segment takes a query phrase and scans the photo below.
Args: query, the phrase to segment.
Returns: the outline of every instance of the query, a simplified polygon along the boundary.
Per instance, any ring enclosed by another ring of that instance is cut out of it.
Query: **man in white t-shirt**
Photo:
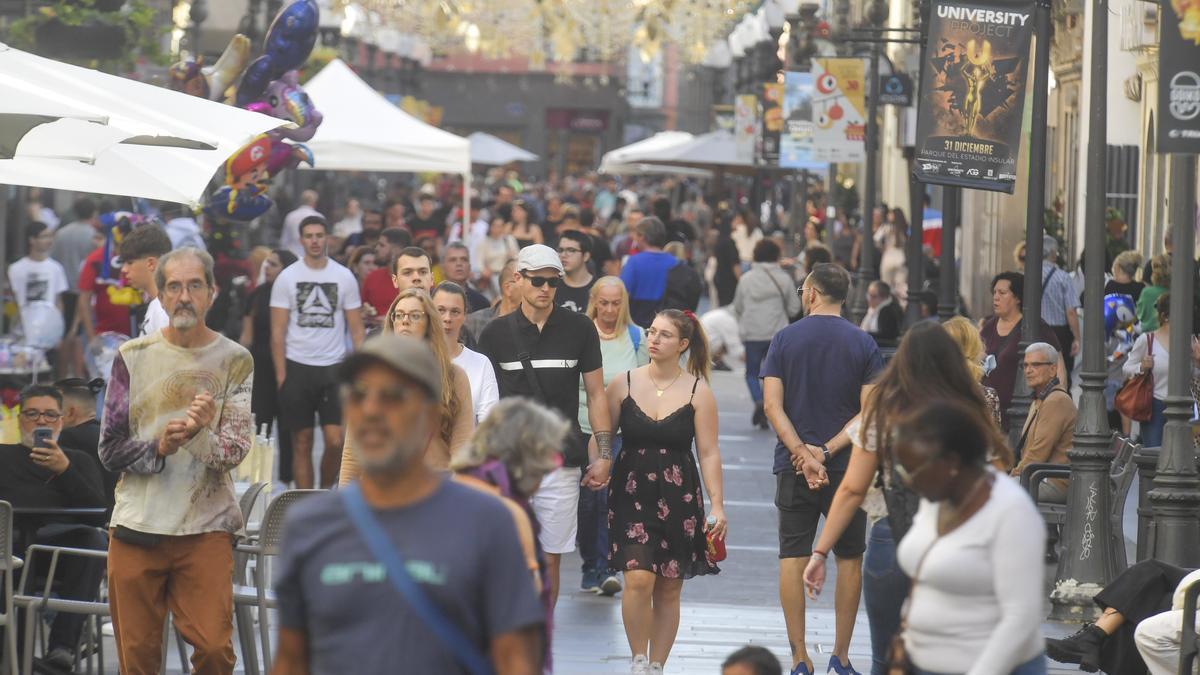
[[[45,302],[53,304],[61,315],[63,311],[63,306],[61,294],[69,290],[69,284],[63,266],[49,255],[54,242],[53,232],[45,223],[35,222],[30,225],[27,233],[28,239],[28,254],[11,265],[8,271],[8,280],[24,322],[24,315],[30,304],[37,302]]]
[[[324,450],[320,467],[320,485],[326,489],[337,482],[343,443],[343,434],[337,370],[347,351],[346,334],[348,328],[354,349],[362,343],[364,332],[358,283],[351,271],[327,256],[328,225],[322,216],[314,215],[301,220],[298,226],[305,256],[279,274],[271,290],[271,346],[281,407],[283,427],[292,434],[294,475],[297,489],[311,489],[316,481],[312,457],[314,438],[314,416],[318,417],[323,432]]]
[[[169,325],[170,320],[159,299],[159,291],[155,276],[160,258],[172,250],[171,240],[164,230],[156,225],[141,225],[133,230],[122,239],[120,246],[120,262],[122,273],[131,285],[151,300],[146,308],[144,317],[140,325],[139,336],[152,334]]]
[[[305,256],[305,246],[301,243],[300,226],[303,221],[311,216],[324,216],[315,209],[319,199],[319,194],[314,190],[309,189],[302,192],[300,200],[301,205],[287,214],[284,219],[280,236],[280,247],[292,251],[299,259]]]

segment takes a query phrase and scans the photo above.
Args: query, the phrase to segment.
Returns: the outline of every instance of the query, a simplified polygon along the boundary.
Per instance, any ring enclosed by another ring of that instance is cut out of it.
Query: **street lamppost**
[[[1025,252],[1024,285],[1022,304],[1023,320],[1018,350],[1021,355],[1027,347],[1040,339],[1044,249],[1043,245],[1045,205],[1046,141],[1051,20],[1049,0],[1040,0],[1036,9],[1036,50],[1034,70],[1030,141],[1030,167],[1028,191]],[[1018,374],[1009,411],[1010,428],[1009,432],[1010,446],[1016,448],[1019,443],[1024,421],[1032,404],[1033,393],[1022,375]],[[1065,352],[1071,349],[1071,345],[1059,345]],[[1070,383],[1062,383],[1069,389]]]
[[[1197,474],[1195,445],[1189,423],[1193,409],[1193,400],[1189,392],[1192,369],[1190,361],[1191,349],[1190,339],[1193,322],[1194,226],[1196,210],[1196,156],[1174,155],[1172,159],[1170,208],[1173,238],[1170,310],[1170,321],[1173,325],[1168,352],[1176,356],[1169,373],[1165,415],[1167,419],[1153,489],[1149,494],[1154,516],[1154,559],[1181,566],[1193,566],[1200,555],[1200,522],[1197,518],[1197,510],[1200,505],[1200,478]]]
[[[867,311],[867,286],[878,277],[875,265],[875,247],[873,227],[877,196],[877,168],[879,151],[878,98],[881,40],[870,42],[870,53],[867,77],[867,113],[865,143],[866,164],[862,219],[862,242],[859,248],[857,278],[851,310],[851,319],[856,325],[861,322]],[[888,9],[884,0],[870,0],[865,18],[871,28],[882,28],[886,22]]]
[[[916,178],[916,154],[914,149],[910,170],[910,223],[908,235],[905,243],[907,300],[905,322],[906,327],[910,327],[921,319],[921,308],[924,303],[917,301],[918,295],[924,291],[924,255],[923,244],[924,186]],[[930,0],[913,0],[912,5],[913,21],[918,33],[919,45],[918,74],[914,81],[914,92],[920,91],[920,78],[927,56],[927,38],[926,33],[930,8]]]
[[[1104,351],[1103,299],[1105,244],[1105,221],[1107,56],[1108,42],[1108,0],[1094,0],[1091,13],[1091,51],[1088,75],[1090,88],[1087,160],[1084,263],[1085,267],[1083,360],[1080,378],[1082,390],[1074,435],[1074,446],[1068,453],[1071,474],[1068,491],[1067,512],[1068,520],[1063,532],[1064,552],[1060,558],[1052,598],[1051,618],[1058,620],[1078,620],[1095,615],[1094,596],[1114,578],[1117,568],[1110,532],[1111,494],[1109,472],[1112,456],[1104,390],[1107,375]],[[1033,256],[1027,250],[1027,261]]]

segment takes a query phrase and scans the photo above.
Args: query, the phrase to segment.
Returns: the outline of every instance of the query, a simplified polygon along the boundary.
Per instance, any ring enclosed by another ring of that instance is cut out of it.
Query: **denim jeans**
[[[1165,402],[1156,398],[1152,399],[1152,417],[1147,423],[1141,423],[1141,442],[1144,447],[1161,447],[1163,438],[1164,427],[1166,422],[1165,413]]]
[[[766,355],[770,345],[770,341],[744,341],[745,355],[745,377],[748,388],[753,400],[757,404],[763,402],[763,391],[759,376],[762,362]]]
[[[1047,675],[1047,670],[1046,661],[1044,655],[1039,655],[1028,661],[1018,666],[1011,671],[1010,675]],[[928,671],[914,666],[914,671],[915,675],[955,675],[953,674],[941,673],[933,671]]]
[[[862,588],[870,629],[872,648],[872,675],[885,675],[890,644],[899,627],[901,616],[901,609],[910,589],[910,580],[899,567],[896,557],[896,546],[888,520],[884,518],[873,525],[870,531],[863,566]]]
[[[607,489],[595,490],[585,488],[580,490],[580,499],[578,511],[578,524],[577,543],[582,560],[582,569],[585,574],[589,572],[605,572],[609,569],[608,558],[608,522]]]

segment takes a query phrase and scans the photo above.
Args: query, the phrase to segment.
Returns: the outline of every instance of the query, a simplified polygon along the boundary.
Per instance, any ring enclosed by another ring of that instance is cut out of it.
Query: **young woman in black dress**
[[[651,363],[613,379],[607,390],[610,410],[618,410],[623,446],[615,462],[608,498],[609,516],[610,568],[624,572],[625,584],[621,611],[633,658],[633,673],[659,673],[669,654],[679,627],[680,596],[683,580],[720,571],[707,554],[706,532],[723,539],[728,528],[723,504],[716,401],[708,383],[709,361],[707,339],[694,313],[668,310],[659,313],[645,335]],[[711,507],[706,521],[701,478]],[[688,352],[687,368],[680,367],[682,353]],[[694,440],[699,458],[699,468],[691,449]]]

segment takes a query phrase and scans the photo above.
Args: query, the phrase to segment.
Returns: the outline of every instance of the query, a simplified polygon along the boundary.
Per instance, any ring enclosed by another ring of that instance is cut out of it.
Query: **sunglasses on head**
[[[544,277],[522,274],[522,276],[530,282],[534,287],[539,288],[545,285],[549,285],[550,288],[557,288],[562,283],[562,279],[559,277]]]

